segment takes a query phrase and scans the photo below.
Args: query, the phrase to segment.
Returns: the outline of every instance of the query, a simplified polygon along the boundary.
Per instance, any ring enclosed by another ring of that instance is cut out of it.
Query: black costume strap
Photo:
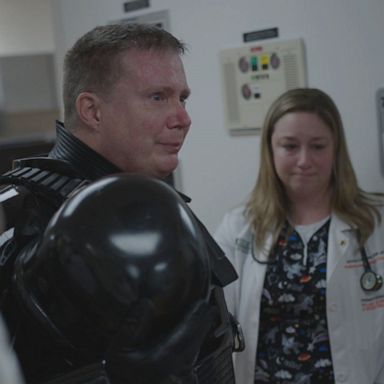
[[[24,186],[32,192],[45,195],[57,200],[62,201],[66,198],[76,189],[89,183],[89,181],[83,179],[61,174],[53,171],[34,167],[20,167],[7,172],[0,177],[0,184],[10,184],[20,186]]]

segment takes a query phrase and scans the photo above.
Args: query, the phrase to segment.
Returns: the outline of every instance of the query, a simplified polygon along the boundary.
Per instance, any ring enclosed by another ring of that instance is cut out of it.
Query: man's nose
[[[169,128],[182,128],[187,129],[190,127],[191,123],[191,119],[183,103],[180,102],[175,105],[174,110],[171,115],[168,119],[168,124]]]

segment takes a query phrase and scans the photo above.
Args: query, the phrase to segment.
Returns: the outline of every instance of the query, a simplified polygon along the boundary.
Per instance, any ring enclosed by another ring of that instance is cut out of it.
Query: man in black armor
[[[209,261],[209,280],[206,302],[203,294],[184,309],[184,317],[159,321],[154,329],[167,335],[164,339],[152,337],[158,344],[148,344],[144,350],[151,350],[148,359],[140,357],[140,348],[135,352],[125,333],[116,344],[125,350],[129,348],[130,354],[120,352],[118,360],[102,354],[98,340],[104,347],[116,328],[108,328],[108,322],[113,323],[114,318],[108,318],[108,306],[102,321],[103,325],[94,329],[93,337],[81,339],[83,322],[76,322],[62,329],[57,324],[71,306],[70,300],[66,297],[67,308],[56,296],[56,283],[61,290],[69,282],[60,278],[55,279],[55,268],[44,268],[44,277],[39,277],[41,262],[34,264],[36,260],[45,260],[47,253],[60,259],[68,250],[56,243],[47,251],[50,235],[61,231],[61,223],[54,225],[49,221],[61,215],[74,215],[70,235],[72,243],[81,244],[86,231],[77,231],[77,224],[94,226],[92,210],[87,215],[88,224],[76,217],[76,210],[61,210],[52,218],[66,200],[73,201],[79,195],[86,199],[88,195],[81,195],[83,189],[106,176],[120,173],[137,174],[154,179],[166,181],[178,164],[178,154],[191,123],[185,104],[190,92],[185,77],[181,56],[185,49],[183,43],[164,30],[152,26],[121,24],[97,27],[80,38],[66,55],[64,67],[64,85],[63,89],[65,126],[57,121],[57,142],[48,156],[17,160],[12,170],[1,176],[0,183],[4,186],[0,194],[7,221],[5,230],[0,237],[0,304],[27,382],[39,384],[51,380],[56,383],[122,383],[132,384],[157,382],[149,372],[155,373],[159,383],[192,383],[229,384],[234,382],[231,359],[236,324],[227,312],[221,288],[236,279],[236,273],[208,232],[186,206],[184,208],[193,219],[202,237]],[[105,209],[105,223],[96,222],[100,229],[97,241],[102,241],[103,234],[107,237],[112,218],[107,204],[104,208],[98,199],[100,211]],[[138,213],[145,215],[147,205],[151,205],[148,199],[137,205]],[[115,279],[106,267],[104,280]],[[62,310],[52,311],[52,300]],[[89,324],[88,312],[84,309],[84,321]],[[124,198],[121,194],[115,197],[109,193],[108,199]],[[84,241],[90,247],[98,247],[97,242],[93,244]],[[190,201],[186,196],[179,194],[184,201]],[[169,347],[176,340],[176,349]],[[191,247],[191,242],[186,241],[185,247]],[[71,348],[65,346],[71,338]],[[112,267],[117,260],[110,258]],[[152,199],[156,203],[158,197],[154,194]],[[142,315],[143,324],[148,316]],[[141,382],[138,373],[141,368]]]

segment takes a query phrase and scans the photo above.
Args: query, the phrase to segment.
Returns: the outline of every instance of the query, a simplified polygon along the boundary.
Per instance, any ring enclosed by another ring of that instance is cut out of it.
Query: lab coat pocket
[[[383,339],[384,333],[383,327],[384,321],[384,293],[382,289],[376,292],[363,292],[361,293],[355,309],[354,333],[356,334],[357,348],[362,349],[371,349],[378,341]]]

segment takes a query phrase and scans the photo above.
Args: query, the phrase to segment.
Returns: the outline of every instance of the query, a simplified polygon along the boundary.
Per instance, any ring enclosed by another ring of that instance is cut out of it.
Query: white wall
[[[0,56],[7,56],[21,54],[50,53],[54,51],[54,37],[52,19],[52,11],[51,0],[0,0]]]
[[[52,110],[58,108],[56,85],[56,80],[54,75],[53,54],[29,54],[27,55],[20,55],[0,57],[0,71],[2,75],[3,81],[4,103],[1,105],[5,112],[14,113],[29,111]]]
[[[50,57],[54,54],[55,48],[52,9],[52,0],[0,0],[0,109],[4,108],[8,112],[18,112],[11,115],[7,114],[1,125],[1,139],[16,136],[44,131],[49,129],[53,130],[53,124],[48,126],[47,121],[57,114],[53,107],[57,110],[57,100],[56,89],[51,85],[56,83],[54,69],[51,62],[47,62],[44,58]],[[44,120],[38,109],[49,109],[53,109]],[[19,112],[28,112],[28,116],[22,116]]]
[[[122,0],[53,0],[55,18],[57,61],[60,68],[64,53],[78,37],[96,25],[157,10],[169,9],[171,32],[189,44],[189,53],[184,60],[192,94],[188,107],[194,123],[181,155],[183,190],[193,198],[192,207],[209,229],[214,230],[225,211],[245,199],[254,183],[258,169],[258,136],[232,137],[225,131],[218,53],[220,49],[242,45],[242,33],[278,26],[281,39],[303,37],[306,46],[309,86],[322,88],[332,96],[339,107],[344,120],[352,159],[361,185],[370,190],[384,190],[384,179],[380,174],[375,93],[377,88],[384,85],[384,0],[378,0],[216,0],[152,0],[152,8],[127,14],[122,13]]]

